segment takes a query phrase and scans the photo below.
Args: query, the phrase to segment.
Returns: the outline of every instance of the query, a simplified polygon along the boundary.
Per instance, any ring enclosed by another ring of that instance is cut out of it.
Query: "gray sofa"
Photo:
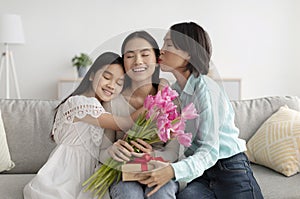
[[[23,199],[22,191],[26,183],[30,181],[35,174],[46,161],[55,144],[51,140],[49,136],[53,121],[54,109],[60,101],[48,100],[14,100],[0,99],[0,108],[6,132],[8,145],[10,150],[11,156],[16,165],[12,170],[0,173],[0,199]],[[265,120],[281,106],[286,104],[291,108],[300,111],[300,103],[298,98],[289,96],[285,97],[269,97],[250,100],[232,101],[233,106],[236,113],[236,123],[241,132],[240,138],[247,140],[251,137]],[[261,187],[263,194],[266,199],[287,199],[300,198],[300,175],[298,174],[291,177],[286,177],[265,167],[253,164],[252,166],[255,175]]]

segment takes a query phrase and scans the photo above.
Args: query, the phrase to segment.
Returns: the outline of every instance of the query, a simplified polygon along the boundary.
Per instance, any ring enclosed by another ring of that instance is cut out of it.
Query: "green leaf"
[[[73,65],[73,66],[80,67],[84,67],[88,66],[92,64],[92,60],[91,59],[87,54],[83,53],[81,53],[80,56],[75,55],[71,60]]]

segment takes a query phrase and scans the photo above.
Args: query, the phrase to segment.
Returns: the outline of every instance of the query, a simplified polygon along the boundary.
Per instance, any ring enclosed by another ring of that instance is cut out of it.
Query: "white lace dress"
[[[57,146],[50,155],[48,160],[33,179],[24,187],[24,199],[76,199],[82,189],[82,183],[92,175],[99,159],[99,147],[102,141],[103,129],[83,122],[73,122],[75,117],[82,118],[89,115],[95,118],[99,117],[105,110],[97,99],[92,97],[74,96],[68,99],[64,104],[59,107],[52,132]],[[80,198],[83,198],[81,193]]]

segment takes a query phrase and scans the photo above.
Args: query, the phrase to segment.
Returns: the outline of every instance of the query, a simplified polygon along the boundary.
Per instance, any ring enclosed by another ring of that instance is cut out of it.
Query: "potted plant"
[[[88,55],[84,53],[80,53],[80,55],[79,56],[75,55],[72,59],[72,65],[76,67],[77,68],[78,76],[79,78],[83,77],[86,73],[87,71],[87,67],[92,64],[92,60],[91,59]]]

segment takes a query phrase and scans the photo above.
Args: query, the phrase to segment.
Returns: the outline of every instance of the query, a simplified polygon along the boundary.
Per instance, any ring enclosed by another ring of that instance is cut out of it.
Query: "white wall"
[[[184,2],[180,0],[149,1],[141,0],[112,0],[108,1],[92,0],[28,0],[24,1],[12,0],[0,0],[0,14],[7,13],[14,13],[22,16],[26,40],[25,45],[11,46],[14,54],[22,98],[47,99],[55,99],[57,95],[57,81],[62,78],[71,78],[76,76],[75,70],[71,65],[70,59],[79,52],[86,52],[92,54],[100,47],[104,50],[108,43],[114,43],[112,50],[118,50],[123,37],[128,31],[153,28],[165,31],[172,24],[183,21],[195,21],[204,27],[211,36],[213,47],[213,61],[222,77],[229,77],[242,78],[242,99],[273,95],[295,95],[300,96],[300,91],[298,87],[300,76],[300,24],[298,20],[300,16],[299,10],[300,2],[296,0],[229,0],[225,1],[211,0],[190,0]],[[0,80],[0,97],[4,97],[4,81]],[[157,38],[161,45],[161,38]],[[2,44],[0,50],[4,49]]]

